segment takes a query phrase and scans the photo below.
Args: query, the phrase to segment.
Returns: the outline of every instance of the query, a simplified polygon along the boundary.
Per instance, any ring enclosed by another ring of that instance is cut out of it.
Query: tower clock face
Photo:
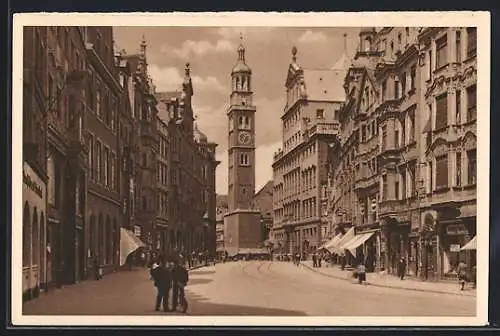
[[[240,132],[238,137],[241,144],[249,144],[251,139],[251,137],[249,133],[247,132]]]

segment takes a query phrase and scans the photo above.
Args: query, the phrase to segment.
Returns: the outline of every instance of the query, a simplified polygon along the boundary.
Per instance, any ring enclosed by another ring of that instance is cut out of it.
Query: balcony
[[[387,215],[385,216],[396,215],[403,210],[406,209],[406,202],[403,200],[384,200],[379,203],[379,215],[382,216]]]
[[[354,188],[355,191],[361,191],[369,189],[373,187],[378,186],[379,180],[379,175],[375,174],[372,174],[367,171],[367,172],[356,174],[356,178]]]
[[[304,132],[304,136],[307,137],[311,137],[315,135],[328,136],[333,136],[338,135],[340,128],[340,127],[338,122],[320,122],[313,125]]]

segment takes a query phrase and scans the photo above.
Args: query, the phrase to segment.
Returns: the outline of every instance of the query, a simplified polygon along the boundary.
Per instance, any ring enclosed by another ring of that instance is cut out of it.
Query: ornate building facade
[[[296,58],[297,50],[294,46],[292,53],[293,57],[288,69],[285,85],[287,92],[286,103],[282,117],[283,147],[274,155],[273,162],[273,221],[272,238],[282,253],[304,253],[319,247],[328,234],[328,224],[323,215],[327,210],[324,191],[328,185],[328,146],[335,139],[339,125],[335,118],[336,113],[342,106],[345,100],[345,95],[342,88],[345,72],[343,66],[337,69],[311,69],[303,68],[298,64]]]
[[[194,251],[207,251],[215,256],[216,242],[216,213],[215,170],[219,163],[215,158],[216,143],[209,142],[206,136],[197,127],[191,101],[194,94],[190,72],[189,64],[186,64],[184,80],[180,91],[157,93],[158,100],[162,106],[160,117],[167,126],[168,137],[169,169],[168,167],[169,183],[166,203],[168,207],[168,228],[164,239],[165,245],[163,249],[168,253],[175,251],[181,251],[188,254]]]
[[[475,36],[473,31],[462,28],[421,29],[400,27],[377,30],[370,28],[362,29],[359,36],[359,47],[345,80],[345,89],[348,97],[345,105],[338,115],[341,126],[341,132],[331,151],[331,168],[334,178],[334,188],[331,206],[334,214],[332,220],[337,231],[342,233],[354,226],[356,235],[347,249],[358,259],[364,259],[370,270],[381,269],[395,274],[399,258],[405,257],[408,263],[408,273],[427,279],[438,279],[452,274],[460,258],[464,258],[465,253],[459,253],[459,248],[475,235],[475,177],[469,182],[464,176],[475,176]],[[469,256],[468,264],[475,263]]]

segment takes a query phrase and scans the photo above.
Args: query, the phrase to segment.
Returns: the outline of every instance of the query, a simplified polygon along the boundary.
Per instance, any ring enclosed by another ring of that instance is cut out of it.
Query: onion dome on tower
[[[232,73],[251,73],[252,71],[250,67],[246,64],[245,59],[245,48],[243,44],[243,38],[241,34],[240,37],[240,44],[237,49],[238,57],[238,58],[237,62],[233,68]]]

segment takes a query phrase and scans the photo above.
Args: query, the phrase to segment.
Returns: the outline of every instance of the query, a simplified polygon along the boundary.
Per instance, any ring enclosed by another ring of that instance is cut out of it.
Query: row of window
[[[118,162],[116,153],[108,147],[103,144],[98,138],[91,134],[89,134],[88,141],[88,159],[89,175],[91,180],[99,184],[101,184],[113,191],[117,190],[118,185],[117,180],[118,175],[117,174]]]
[[[168,212],[168,193],[164,191],[157,191],[157,205],[158,215],[162,217],[166,217],[169,215]]]
[[[166,139],[162,137],[160,137],[159,146],[159,153],[162,158],[167,159],[168,159],[168,143]]]
[[[110,128],[112,132],[116,134],[116,124],[117,112],[119,105],[118,99],[114,96],[106,85],[103,85],[91,69],[89,77],[90,77],[88,88],[88,105],[100,120],[103,121],[106,126]]]
[[[299,166],[301,162],[302,162],[308,158],[316,154],[317,150],[317,148],[316,143],[311,143],[298,155],[288,159],[285,161],[279,166],[275,168],[275,172],[280,173],[286,172]]]
[[[449,106],[449,97],[447,93],[440,95],[435,98],[435,125],[434,130],[440,130],[445,128],[453,123],[460,126],[464,121],[463,114],[465,113],[465,122],[470,122],[476,120],[477,116],[476,105],[477,96],[476,89],[476,84],[470,86],[464,90],[457,90],[455,93],[455,106]],[[449,120],[449,110],[454,108],[455,115],[452,117],[456,120]],[[431,103],[428,107],[429,114],[432,118],[432,113],[433,107]],[[462,103],[465,98],[466,111],[463,111],[463,105]]]
[[[157,180],[160,184],[165,185],[169,184],[168,183],[168,165],[162,162],[157,162]]]
[[[470,27],[466,29],[467,35],[467,42],[465,50],[463,50],[463,41],[462,31],[460,30],[455,31],[455,41],[448,41],[448,35],[446,34],[438,39],[436,41],[436,63],[435,68],[438,69],[451,62],[455,62],[459,63],[463,61],[464,55],[467,59],[476,55],[477,43],[477,31],[475,27]],[[451,43],[455,43],[454,48],[454,57],[455,58],[451,59],[452,54]]]
[[[464,168],[466,168],[467,177],[466,181],[467,185],[472,185],[476,184],[477,174],[477,156],[476,149],[465,151],[466,167],[463,167],[464,163],[461,152],[455,152],[455,161],[454,165],[455,173],[452,181],[449,180],[450,159],[452,156],[448,154],[436,157],[435,162],[435,171],[433,171],[432,161],[429,165],[430,175],[429,187],[430,185],[433,190],[438,190],[443,188],[447,188],[451,186],[462,186],[464,182],[463,172],[464,174]],[[435,183],[432,182],[435,174]]]
[[[252,128],[252,121],[250,116],[239,116],[237,120],[238,121],[237,125],[238,129],[242,129],[249,130]],[[229,119],[229,131],[235,130],[234,129],[234,125],[232,115]]]

